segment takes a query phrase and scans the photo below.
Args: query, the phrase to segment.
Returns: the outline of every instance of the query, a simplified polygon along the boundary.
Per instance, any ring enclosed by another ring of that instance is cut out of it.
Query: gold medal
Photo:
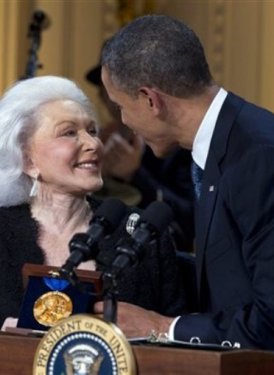
[[[53,326],[62,319],[69,317],[72,313],[72,309],[73,307],[71,299],[66,294],[59,291],[52,291],[54,292],[49,292],[42,295],[36,300],[33,309],[33,313],[36,320],[41,324],[45,326]]]

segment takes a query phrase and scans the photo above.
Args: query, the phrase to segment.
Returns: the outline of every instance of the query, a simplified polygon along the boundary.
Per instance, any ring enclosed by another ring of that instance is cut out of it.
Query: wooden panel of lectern
[[[164,374],[199,375],[265,375],[274,374],[274,353],[262,351],[244,350],[236,350],[216,352],[216,351],[195,350],[159,347],[151,345],[147,346],[143,345],[132,346],[136,360],[139,375],[160,375]],[[36,337],[27,337],[3,332],[0,335],[0,374],[7,375],[31,375],[34,356],[40,339]]]

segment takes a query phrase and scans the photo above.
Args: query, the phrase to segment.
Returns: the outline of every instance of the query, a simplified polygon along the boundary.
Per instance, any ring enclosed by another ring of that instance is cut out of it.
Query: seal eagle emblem
[[[136,375],[136,365],[131,346],[122,332],[114,323],[107,322],[99,318],[86,314],[76,314],[64,319],[60,321],[46,332],[39,344],[36,351],[33,366],[33,375],[53,375],[57,374],[64,375]]]

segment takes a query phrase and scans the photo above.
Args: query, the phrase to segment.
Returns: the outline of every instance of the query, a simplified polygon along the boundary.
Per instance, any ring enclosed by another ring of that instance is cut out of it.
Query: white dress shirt
[[[193,142],[192,153],[192,158],[200,168],[204,169],[205,167],[207,157],[212,137],[220,111],[225,100],[227,95],[227,91],[222,88],[221,87],[217,94],[213,100],[204,117],[199,127]]]

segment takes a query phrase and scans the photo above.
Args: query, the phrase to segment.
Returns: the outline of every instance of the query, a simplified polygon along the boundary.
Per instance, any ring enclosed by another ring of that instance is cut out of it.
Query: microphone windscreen
[[[113,229],[117,227],[124,216],[125,216],[126,212],[126,206],[121,200],[113,198],[106,198],[100,206],[96,211],[90,223],[91,224],[95,221],[99,219],[103,219],[107,223],[110,228],[108,229]]]
[[[34,11],[32,20],[33,20],[32,26],[44,29],[48,28],[50,24],[50,20],[47,14],[42,10],[37,10],[35,11]]]
[[[138,224],[145,223],[149,224],[150,225],[158,232],[165,230],[173,219],[173,212],[170,206],[164,202],[156,201],[151,203],[143,213],[140,218],[140,220]]]

